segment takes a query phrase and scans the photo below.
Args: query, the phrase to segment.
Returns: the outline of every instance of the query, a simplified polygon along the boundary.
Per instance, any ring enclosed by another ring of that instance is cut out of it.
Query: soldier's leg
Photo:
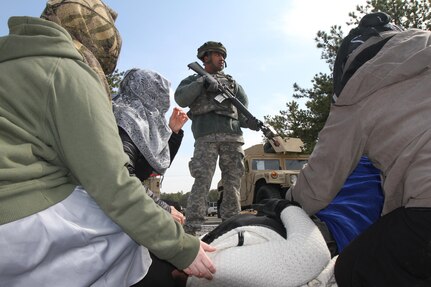
[[[222,220],[225,220],[239,213],[240,211],[240,188],[241,178],[244,173],[244,165],[243,161],[244,157],[244,153],[242,147],[242,143],[229,142],[220,144],[220,152],[219,165],[221,172],[223,191],[223,200],[220,207],[220,212]]]
[[[196,141],[195,145],[194,154],[189,164],[190,173],[195,179],[192,189],[188,198],[186,212],[186,222],[184,228],[186,232],[192,234],[201,229],[201,227],[204,222],[207,211],[207,197],[215,170],[218,154],[217,145],[213,143],[202,142]]]

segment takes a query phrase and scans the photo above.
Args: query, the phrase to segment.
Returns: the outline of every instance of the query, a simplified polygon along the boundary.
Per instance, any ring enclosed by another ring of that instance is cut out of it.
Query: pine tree
[[[119,85],[122,79],[125,72],[119,72],[118,69],[114,69],[116,70],[112,73],[106,76],[110,89],[111,95],[116,93],[118,91]]]

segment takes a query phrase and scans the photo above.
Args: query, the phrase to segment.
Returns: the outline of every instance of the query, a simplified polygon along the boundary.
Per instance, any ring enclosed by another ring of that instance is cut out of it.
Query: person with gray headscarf
[[[151,70],[134,68],[126,72],[121,82],[118,94],[114,97],[112,102],[114,115],[118,126],[119,134],[123,144],[123,149],[129,158],[127,165],[130,174],[137,177],[142,182],[150,177],[152,173],[163,175],[170,165],[180,146],[184,134],[182,128],[188,118],[186,114],[182,109],[175,106],[168,122],[165,117],[170,105],[170,82],[160,74]],[[176,268],[165,260],[161,260],[151,252],[150,255],[153,262],[152,267],[154,272],[150,272],[143,281],[139,282],[136,286],[184,286],[187,276],[178,272]],[[185,217],[174,206],[170,206],[144,185],[147,193],[158,205],[171,214],[173,219],[184,225]]]
[[[135,68],[127,71],[120,83],[119,93],[113,98],[113,109],[125,153],[130,157],[127,167],[131,175],[135,175],[142,181],[146,180],[153,174],[163,175],[173,160],[181,144],[184,133],[182,128],[189,118],[181,108],[174,107],[168,123],[165,116],[170,106],[170,82],[156,71]],[[182,213],[159,198],[146,186],[147,194],[151,196],[157,204],[170,213],[175,220],[183,225],[185,219]]]

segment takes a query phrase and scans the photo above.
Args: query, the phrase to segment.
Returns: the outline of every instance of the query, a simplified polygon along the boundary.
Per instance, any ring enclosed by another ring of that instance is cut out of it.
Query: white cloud
[[[281,19],[281,28],[289,37],[293,37],[303,41],[312,41],[314,38],[318,30],[328,31],[331,26],[336,25],[340,25],[345,28],[346,27],[345,23],[349,20],[348,13],[354,11],[359,2],[352,0],[311,0],[307,1],[299,0],[291,0],[288,9]]]

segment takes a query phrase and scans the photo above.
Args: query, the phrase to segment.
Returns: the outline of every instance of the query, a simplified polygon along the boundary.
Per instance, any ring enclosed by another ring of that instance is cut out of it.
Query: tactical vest
[[[229,99],[224,99],[221,103],[214,98],[221,93],[219,92],[210,92],[205,90],[203,94],[197,97],[193,103],[189,106],[191,115],[194,116],[205,114],[211,112],[229,117],[238,120],[238,112]],[[238,88],[235,82],[231,76],[227,75],[222,72],[218,72],[212,76],[217,79],[219,83],[229,89],[236,95]]]

